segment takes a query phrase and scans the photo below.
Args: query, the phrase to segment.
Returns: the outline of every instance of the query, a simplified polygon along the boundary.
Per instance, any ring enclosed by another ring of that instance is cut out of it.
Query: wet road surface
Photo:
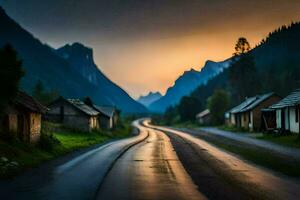
[[[174,151],[169,138],[162,132],[150,128],[143,130],[149,133],[147,140],[135,146],[125,153],[115,164],[101,186],[96,199],[120,199],[124,200],[128,199],[151,200],[164,200],[168,199],[177,200],[195,200],[206,199],[198,190],[185,170]]]
[[[88,150],[75,156],[67,156],[59,162],[54,161],[39,168],[30,171],[10,181],[0,181],[0,199],[53,199],[57,200],[80,199],[105,199],[159,200],[169,199],[176,200],[186,199],[190,200],[199,199],[280,199],[300,199],[300,184],[298,180],[293,180],[249,163],[200,139],[186,133],[163,127],[149,125],[147,120],[135,121],[134,125],[140,130],[140,134],[131,138],[110,142]]]
[[[74,200],[78,199],[82,200],[87,199],[94,199],[99,186],[110,168],[116,159],[129,148],[133,145],[144,140],[149,135],[143,130],[139,135],[134,137],[110,142],[72,158],[57,163],[53,161],[54,164],[50,163],[33,170],[10,181],[0,181],[0,199],[10,199],[27,199],[31,200],[40,199],[66,200],[70,199]],[[139,122],[138,121],[134,122],[135,127],[140,127]]]
[[[203,131],[220,136],[221,136],[246,143],[264,148],[269,149],[273,151],[276,151],[287,156],[292,157],[299,159],[300,159],[300,150],[297,148],[288,147],[276,144],[271,142],[255,139],[248,136],[245,136],[245,134],[231,133],[233,132],[221,130],[217,128],[213,127],[203,127],[205,128],[201,128],[200,131]],[[197,130],[191,132],[197,134]]]
[[[241,198],[237,198],[240,199],[299,199],[300,195],[300,184],[299,180],[294,180],[284,176],[262,168],[247,162],[234,155],[220,149],[200,139],[181,131],[174,130],[169,128],[152,126],[150,127],[167,132],[174,140],[174,136],[184,141],[180,144],[174,145],[175,149],[183,148],[183,143],[188,145],[199,153],[199,159],[203,159],[211,170],[212,169],[219,177],[223,177],[225,182],[237,188],[241,194]],[[188,167],[184,165],[194,181],[198,185],[200,192],[202,188],[203,193],[210,197],[212,190],[207,189],[207,185],[202,184],[203,188],[195,176],[190,172]],[[218,190],[222,196],[222,190],[226,191],[226,187],[220,186]],[[221,196],[216,196],[212,199],[237,199],[235,198],[218,198]],[[183,153],[178,152],[180,158]],[[233,191],[229,188],[228,192]],[[215,177],[212,181],[216,181]],[[192,170],[195,171],[196,167]],[[196,168],[200,169],[199,166]],[[186,153],[185,157],[187,157]]]

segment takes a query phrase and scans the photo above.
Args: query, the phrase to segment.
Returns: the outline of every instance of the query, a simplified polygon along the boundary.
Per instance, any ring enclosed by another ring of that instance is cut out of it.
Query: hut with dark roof
[[[280,97],[273,92],[269,93],[248,98],[243,102],[241,104],[234,108],[230,111],[228,112],[235,116],[235,120],[237,127],[240,127],[247,130],[254,131],[259,130],[262,128],[263,124],[262,109],[268,108],[271,105],[281,100],[281,97]]]
[[[202,125],[207,125],[211,124],[210,117],[211,119],[210,110],[208,109],[206,109],[196,115],[196,118],[198,122]]]
[[[49,110],[45,116],[46,120],[53,122],[65,124],[68,127],[88,132],[92,131],[94,129],[99,129],[98,117],[99,113],[98,111],[91,107],[85,104],[85,103],[78,99],[66,99],[62,97],[60,97],[48,106]]]
[[[108,106],[101,106],[93,105],[94,108],[98,111],[99,111],[99,117],[100,127],[106,129],[110,129],[114,128],[117,122],[118,118],[118,114],[116,109],[114,108],[116,107]]]
[[[4,115],[1,124],[1,131],[7,133],[11,134],[22,141],[33,144],[38,142],[40,138],[41,132],[41,126],[42,114],[46,113],[46,108],[37,101],[32,97],[24,92],[19,91],[14,101],[13,100],[5,110]]]
[[[277,103],[273,104],[270,108],[276,111],[276,128],[282,130],[280,131],[285,132],[300,133],[300,122],[299,118],[300,114],[300,89],[294,91]]]

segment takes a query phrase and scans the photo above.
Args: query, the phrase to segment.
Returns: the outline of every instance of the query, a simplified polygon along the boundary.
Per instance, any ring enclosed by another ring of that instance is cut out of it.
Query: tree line
[[[238,104],[247,97],[269,92],[274,92],[282,96],[287,95],[290,91],[299,87],[300,79],[300,57],[299,53],[300,37],[300,23],[290,23],[290,25],[281,27],[272,32],[256,46],[252,49],[247,39],[242,36],[238,39],[234,47],[234,51],[229,68],[225,69],[224,72],[211,79],[207,84],[199,86],[191,95],[182,98],[179,104],[168,109],[163,116],[163,120],[167,123],[174,123],[178,122],[191,121],[195,120],[196,114],[207,108],[211,110],[212,124],[222,124],[224,119],[224,112],[228,109]]]

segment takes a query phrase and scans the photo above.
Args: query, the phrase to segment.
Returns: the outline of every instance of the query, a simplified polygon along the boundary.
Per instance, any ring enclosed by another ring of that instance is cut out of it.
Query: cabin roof
[[[99,114],[99,112],[93,108],[85,104],[85,103],[78,99],[67,99],[67,101],[80,110],[86,114],[90,116],[94,116]]]
[[[245,112],[251,110],[264,101],[273,95],[275,94],[272,92],[270,93],[269,93],[261,95],[256,96],[254,101],[252,103],[245,107],[241,110],[239,111],[241,112]]]
[[[205,116],[210,114],[210,110],[209,109],[205,109],[207,110],[204,110],[196,115],[197,118],[201,118]]]
[[[101,113],[110,118],[113,117],[115,110],[115,108],[111,106],[100,106],[94,105],[94,108],[100,112]]]
[[[238,113],[243,109],[249,105],[254,101],[255,101],[255,97],[250,97],[248,98],[240,104],[236,106],[227,112],[230,113]]]
[[[269,98],[270,97],[276,93],[270,92],[265,94],[259,95],[252,97],[247,98],[246,100],[237,106],[228,111],[228,113],[236,113],[245,112],[250,110],[254,108],[262,102]]]
[[[19,91],[14,101],[15,104],[26,108],[27,109],[33,112],[40,113],[44,113],[46,112],[47,108],[40,103],[31,96],[26,93],[22,91]]]
[[[277,103],[272,105],[271,107],[270,105],[270,108],[277,109],[286,107],[295,106],[299,104],[300,104],[300,89],[298,89],[294,91]]]

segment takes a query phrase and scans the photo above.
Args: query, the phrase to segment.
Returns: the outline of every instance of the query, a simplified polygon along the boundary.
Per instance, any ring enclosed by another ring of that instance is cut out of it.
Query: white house
[[[276,110],[276,127],[277,129],[281,129],[283,131],[288,131],[294,133],[299,133],[299,127],[300,129],[299,122],[300,124],[299,119],[300,99],[300,89],[298,89],[293,92],[283,99],[277,103],[271,106],[270,108]]]

